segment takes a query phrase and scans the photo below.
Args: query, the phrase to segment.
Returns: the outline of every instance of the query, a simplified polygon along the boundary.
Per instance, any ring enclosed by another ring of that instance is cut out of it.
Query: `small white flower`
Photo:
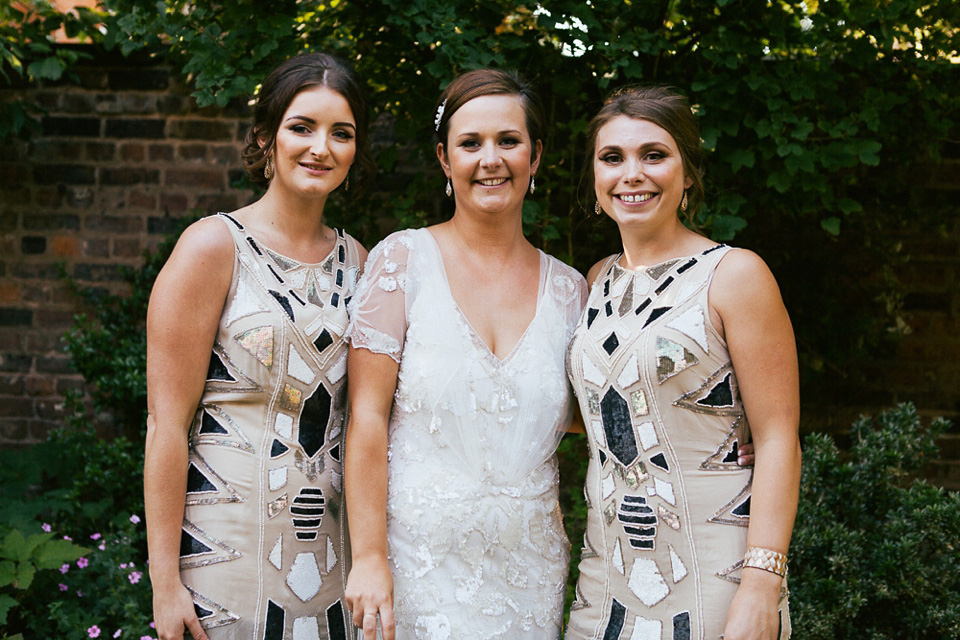
[[[805,32],[811,30],[813,27],[813,21],[808,15],[800,20],[800,24],[801,30]]]

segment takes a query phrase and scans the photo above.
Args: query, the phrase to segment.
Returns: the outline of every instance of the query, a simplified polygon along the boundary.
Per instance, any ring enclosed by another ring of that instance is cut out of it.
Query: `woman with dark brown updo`
[[[349,341],[350,410],[345,469],[354,562],[345,593],[356,623],[371,640],[379,617],[384,639],[556,640],[561,630],[569,548],[558,509],[558,474],[554,451],[571,420],[572,398],[564,367],[564,353],[587,291],[578,272],[533,247],[522,234],[522,206],[526,193],[533,193],[542,152],[543,116],[531,87],[511,73],[479,69],[456,78],[441,95],[434,122],[440,140],[436,152],[456,208],[451,220],[428,228],[398,232],[374,248],[353,305]]]
[[[249,175],[267,190],[261,199],[235,212],[201,219],[185,231],[155,283],[148,311],[148,426],[145,471],[145,495],[155,622],[160,640],[180,639],[187,631],[193,638],[278,640],[287,638],[345,640],[356,635],[342,597],[349,563],[342,483],[345,398],[347,304],[367,253],[351,236],[323,224],[324,204],[335,189],[356,192],[373,172],[366,136],[367,112],[355,72],[334,56],[318,53],[293,57],[272,71],[262,85],[243,158]]]
[[[772,640],[790,637],[790,624],[785,581],[787,553],[797,506],[800,473],[798,364],[792,327],[772,273],[755,253],[718,244],[683,224],[678,213],[692,217],[703,199],[702,150],[697,121],[684,97],[664,87],[629,88],[611,96],[589,126],[584,181],[597,214],[606,213],[619,227],[623,248],[590,269],[591,294],[570,346],[569,368],[587,430],[591,456],[585,487],[588,509],[585,547],[566,639],[575,640],[626,638],[633,640]],[[754,470],[737,465],[741,445],[752,439],[756,461]]]

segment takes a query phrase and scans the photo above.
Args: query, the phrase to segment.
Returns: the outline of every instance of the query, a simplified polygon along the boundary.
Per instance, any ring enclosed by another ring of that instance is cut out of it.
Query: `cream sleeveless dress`
[[[188,480],[180,559],[182,581],[191,592],[202,625],[213,640],[342,640],[356,637],[342,597],[349,561],[342,483],[343,432],[345,427],[346,345],[342,337],[348,322],[346,305],[353,292],[359,269],[360,248],[354,239],[338,230],[334,250],[321,263],[305,264],[279,254],[255,239],[235,218],[220,213],[236,245],[232,284],[223,310],[203,394],[189,438]]]
[[[730,248],[721,244],[694,256],[669,261],[637,271],[624,270],[612,255],[596,281],[570,347],[568,367],[586,425],[591,455],[585,484],[588,518],[579,578],[566,637],[570,640],[717,640],[723,632],[728,608],[737,588],[746,544],[752,470],[737,466],[737,446],[749,439],[749,431],[727,347],[710,320],[708,301],[710,283],[718,263]],[[785,588],[781,592],[780,638],[789,638],[790,627]]]
[[[561,633],[569,548],[558,506],[558,473],[554,451],[572,415],[572,395],[565,373],[565,351],[587,296],[585,282],[578,272],[541,252],[538,302],[535,316],[512,352],[500,361],[471,328],[450,293],[440,251],[430,231],[421,229],[393,234],[372,250],[353,306],[349,338],[353,346],[388,355],[400,363],[398,383],[389,424],[387,518],[388,556],[393,577],[398,640],[555,640]]]

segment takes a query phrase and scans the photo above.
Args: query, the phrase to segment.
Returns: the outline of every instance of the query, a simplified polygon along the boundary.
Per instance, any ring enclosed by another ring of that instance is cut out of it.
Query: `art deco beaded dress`
[[[749,430],[726,344],[709,319],[708,290],[717,265],[730,248],[720,245],[692,257],[677,259],[636,271],[621,269],[613,255],[601,270],[571,344],[568,366],[587,429],[590,453],[585,492],[588,505],[588,518],[579,578],[566,637],[570,640],[717,640],[723,632],[727,612],[738,585],[746,545],[752,470],[737,466],[737,445],[749,439]],[[790,637],[789,615],[784,587],[780,602],[780,638]]]
[[[390,356],[399,363],[399,377],[389,426],[388,457],[387,529],[389,561],[394,580],[394,603],[398,640],[481,640],[556,639],[561,632],[569,547],[558,506],[558,473],[554,451],[571,418],[572,396],[565,374],[565,351],[587,293],[584,280],[576,271],[541,252],[537,312],[513,351],[500,361],[476,334],[452,298],[439,248],[429,230],[423,229],[391,235],[372,251],[354,303],[349,336],[352,345]]]
[[[319,264],[305,264],[280,255],[257,240],[234,218],[221,214],[236,243],[233,279],[222,314],[202,398],[189,437],[188,479],[180,561],[182,580],[192,594],[201,623],[213,640],[342,640],[356,636],[342,598],[349,560],[342,482],[342,467],[345,397],[347,304],[358,276],[360,248],[354,239],[338,230],[334,250]]]

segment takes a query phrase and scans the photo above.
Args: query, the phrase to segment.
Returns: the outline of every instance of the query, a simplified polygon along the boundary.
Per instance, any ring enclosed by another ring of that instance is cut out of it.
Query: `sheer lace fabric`
[[[387,515],[390,559],[395,582],[395,609],[399,638],[481,638],[557,638],[560,632],[569,546],[563,531],[557,500],[558,476],[554,451],[570,420],[572,405],[563,356],[587,294],[582,276],[541,252],[538,303],[535,317],[509,356],[499,360],[474,332],[451,296],[438,246],[428,230],[417,230],[391,235],[372,251],[354,303],[348,335],[353,345],[391,356],[401,364],[389,430]]]

